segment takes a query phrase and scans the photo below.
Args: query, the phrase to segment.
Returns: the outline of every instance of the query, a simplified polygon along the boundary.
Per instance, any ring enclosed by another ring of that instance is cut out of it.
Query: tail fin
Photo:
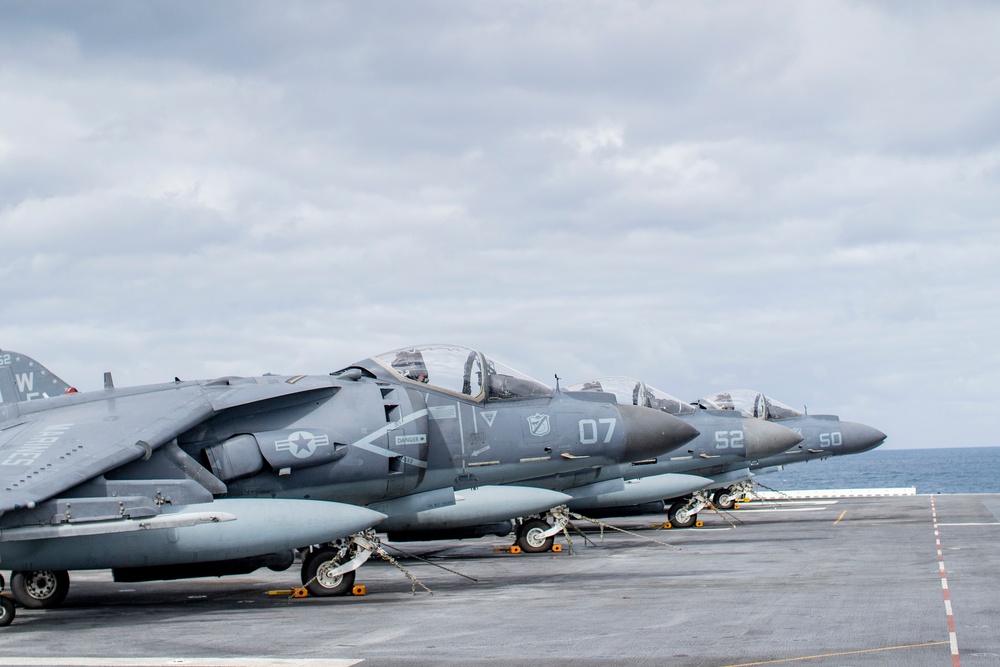
[[[67,393],[75,393],[76,389],[72,387],[32,358],[17,352],[0,350],[0,403],[14,403],[49,397]]]

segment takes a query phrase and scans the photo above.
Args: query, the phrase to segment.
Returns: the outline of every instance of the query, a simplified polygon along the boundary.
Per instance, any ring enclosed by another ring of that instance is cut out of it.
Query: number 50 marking
[[[821,447],[834,447],[842,445],[842,434],[838,431],[832,431],[834,432],[820,434],[820,443]]]
[[[603,418],[598,420],[588,419],[579,420],[579,432],[581,444],[593,444],[598,442],[599,437],[598,428],[598,424],[604,425],[608,426],[603,442],[609,443],[615,430],[616,422],[616,418]]]

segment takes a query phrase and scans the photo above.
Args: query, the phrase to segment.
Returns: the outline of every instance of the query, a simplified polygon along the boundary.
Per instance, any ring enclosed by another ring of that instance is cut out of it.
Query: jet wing
[[[125,463],[150,455],[153,450],[212,415],[213,409],[201,386],[189,385],[128,395],[111,394],[106,398],[57,406],[22,416],[0,432],[0,513],[32,505]]]
[[[0,513],[33,506],[92,478],[131,461],[150,456],[153,451],[220,411],[238,406],[254,406],[293,395],[329,395],[337,390],[333,387],[298,386],[286,384],[270,385],[216,386],[183,383],[135,390],[110,390],[106,395],[99,392],[74,396],[56,406],[22,412],[20,416],[0,424]]]

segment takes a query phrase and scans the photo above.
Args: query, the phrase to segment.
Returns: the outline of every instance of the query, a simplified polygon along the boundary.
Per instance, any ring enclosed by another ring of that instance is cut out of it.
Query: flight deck
[[[291,599],[266,593],[299,585],[297,568],[226,578],[126,584],[113,582],[108,572],[77,572],[63,608],[51,610],[18,609],[15,623],[0,630],[0,665],[187,665],[298,665],[316,667],[343,665],[663,665],[723,667],[794,664],[815,667],[871,666],[997,665],[1000,659],[1000,495],[911,495],[870,498],[784,498],[754,502],[726,514],[702,511],[700,528],[662,530],[663,514],[607,520],[631,535],[577,521],[585,536],[571,530],[571,546],[560,536],[561,553],[510,554],[508,538],[402,543],[388,550],[433,596],[390,563],[373,559],[358,572],[357,583],[366,586],[366,596]]]

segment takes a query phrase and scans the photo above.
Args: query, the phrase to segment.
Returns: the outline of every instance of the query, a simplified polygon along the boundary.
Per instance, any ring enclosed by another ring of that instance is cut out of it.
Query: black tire
[[[9,625],[13,622],[16,613],[14,603],[6,597],[0,597],[0,627],[5,627]]]
[[[343,596],[349,593],[353,588],[356,576],[356,571],[352,571],[333,577],[326,576],[325,572],[340,565],[336,559],[339,549],[321,548],[304,555],[301,573],[302,583],[311,595],[321,597]]]
[[[11,577],[10,587],[15,600],[23,607],[33,609],[49,609],[59,607],[67,596],[70,584],[70,579],[67,571],[14,571]]]
[[[527,520],[520,525],[517,530],[517,538],[515,544],[525,553],[543,553],[551,550],[554,543],[554,535],[542,539],[541,534],[551,528],[549,523],[541,519],[536,518]]]
[[[668,515],[673,528],[687,528],[695,525],[697,521],[697,513],[690,513],[682,509],[688,504],[687,501],[680,501],[671,505]],[[678,517],[678,512],[682,513]]]
[[[726,488],[720,489],[713,494],[713,503],[718,509],[729,510],[735,506],[736,502],[736,496],[731,488]]]

